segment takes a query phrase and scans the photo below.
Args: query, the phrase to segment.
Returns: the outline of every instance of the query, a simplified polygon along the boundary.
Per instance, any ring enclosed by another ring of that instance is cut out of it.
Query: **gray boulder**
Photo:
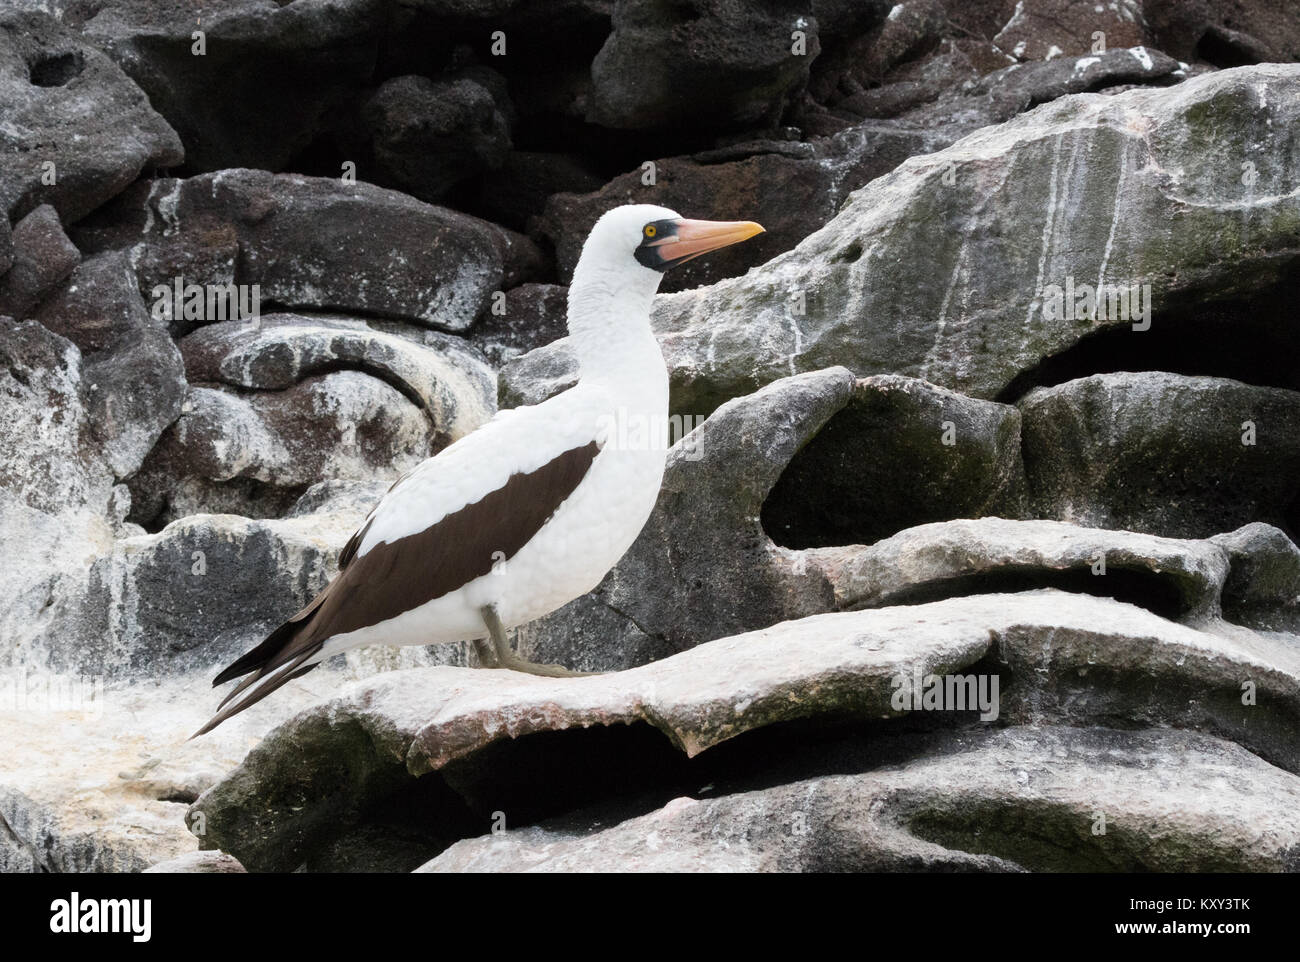
[[[1097,375],[1030,392],[1021,403],[1025,469],[1036,514],[1091,526],[1119,528],[1183,537],[1205,537],[1255,520],[1287,525],[1298,494],[1296,478],[1300,476],[1300,393],[1278,388],[1257,387],[1225,379],[1146,372]]]
[[[671,370],[674,410],[703,412],[779,377],[841,363],[860,375],[898,372],[979,398],[1015,396],[1034,384],[1043,369],[1087,340],[1108,356],[1176,349],[1181,315],[1208,344],[1225,330],[1210,323],[1216,311],[1233,305],[1260,342],[1291,343],[1284,304],[1284,265],[1296,256],[1294,223],[1300,209],[1284,163],[1300,82],[1300,65],[1266,65],[1197,76],[1170,89],[1066,97],[971,135],[943,151],[913,159],[854,194],[838,215],[795,248],[740,277],[657,299],[652,321]],[[557,342],[512,364],[503,396],[527,396],[532,369],[557,370],[565,342]],[[1078,313],[1085,284],[1117,293],[1094,318]],[[1209,141],[1234,158],[1234,177],[1220,176],[1200,159]],[[1076,312],[1055,312],[1056,295],[1077,284]],[[1221,350],[1195,355],[1198,364],[1224,363]],[[1249,240],[1238,228],[1249,218]]]
[[[387,487],[383,483],[330,482],[306,494],[300,506],[281,520],[257,520],[226,514],[195,514],[173,523],[158,533],[119,537],[83,561],[79,586],[59,608],[34,619],[29,611],[15,611],[44,630],[29,642],[29,662],[37,658],[53,671],[102,677],[112,684],[142,677],[153,679],[207,677],[242,653],[312,598],[336,573],[337,553]],[[453,645],[426,652],[423,648],[356,652],[346,660],[355,677],[381,670],[418,665],[465,662],[463,647]]]
[[[1230,567],[1222,592],[1222,609],[1226,617],[1235,622],[1264,631],[1279,631],[1300,634],[1300,550],[1281,530],[1255,521],[1234,531],[1214,536],[1210,540],[1227,552]]]
[[[353,311],[397,318],[454,332],[467,329],[505,279],[509,240],[500,228],[469,216],[419,202],[403,194],[366,184],[253,170],[228,170],[183,180],[165,179],[142,183],[81,228],[76,238],[84,251],[129,250],[146,299],[153,305],[181,278],[183,285],[259,285],[261,300],[285,307]],[[176,334],[228,316],[208,316],[205,308],[196,319],[172,310]]]
[[[970,593],[1050,586],[1129,600],[1171,619],[1202,625],[1222,614],[1220,602],[1233,563],[1219,538],[1238,546],[1238,580],[1244,580],[1246,570],[1291,545],[1282,532],[1263,524],[1205,541],[1185,540],[1038,520],[1019,521],[988,517],[975,520],[951,520],[913,527],[871,545],[828,548],[806,553],[807,562],[825,570],[835,583],[837,604],[841,610],[915,603]],[[1252,598],[1260,608],[1287,607],[1292,581],[1281,579],[1258,585]]]
[[[323,477],[356,480],[386,479],[388,484],[432,454],[429,420],[397,390],[383,381],[356,371],[344,370],[307,378],[280,392],[243,392],[197,386],[189,389],[179,419],[164,434],[129,483],[133,493],[132,520],[152,528],[203,511],[222,511],[257,517],[278,517],[312,484]]]
[[[1106,48],[1142,46],[1153,41],[1145,20],[1142,0],[1122,0],[1098,11],[1091,7],[1063,0],[1025,0],[1018,3],[1014,14],[993,38],[993,42],[1001,49],[1019,60],[1049,60],[1064,55],[1086,55],[1092,52],[1095,34],[1100,31],[1103,35],[1101,41]]]
[[[470,77],[437,81],[419,76],[403,76],[384,82],[363,108],[363,117],[379,173],[375,179],[433,203],[456,185],[488,169],[500,167],[511,147],[509,122],[490,89]]]
[[[1179,299],[1239,297],[1280,284],[1279,266],[1294,247],[1289,229],[1296,203],[1271,155],[1245,146],[1265,142],[1290,123],[1282,117],[1296,101],[1282,93],[1300,84],[1300,67],[1268,66],[1197,77],[1168,91],[1130,91],[1113,97],[1073,96],[972,135],[945,151],[911,161],[857,193],[837,218],[795,248],[744,277],[658,299],[653,322],[672,366],[677,405],[702,410],[776,376],[838,362],[863,375],[883,370],[914,375],[977,397],[995,397],[1027,370],[1077,344],[1084,335],[1110,330],[1138,340],[1147,335],[1139,312],[1117,310],[1088,321],[1052,317],[1049,288],[1101,283],[1118,290],[1164,278],[1153,287],[1166,309]],[[1216,135],[1241,145],[1242,161],[1256,163],[1261,181],[1248,191],[1237,179],[1228,185],[1194,173],[1199,165],[1184,154],[1196,140],[1196,123],[1209,110],[1224,111]],[[1240,250],[1200,242],[1229,230],[1228,195],[1252,209],[1252,248]],[[1197,203],[1176,202],[1153,165],[1139,166],[1131,124],[1141,124],[1161,170],[1185,170],[1178,190]],[[1017,190],[998,188],[1014,166]],[[1175,325],[1176,315],[1161,312],[1151,323]],[[1265,91],[1265,108],[1243,108],[1258,103],[1259,84]],[[1041,224],[1038,233],[1010,225]],[[1114,162],[1089,164],[1104,153]]]
[[[439,448],[471,432],[495,413],[494,376],[479,354],[459,338],[397,324],[336,316],[271,314],[256,326],[236,321],[208,325],[179,342],[189,377],[196,382],[212,382],[258,391],[285,390],[307,377],[349,367],[390,383],[415,402],[428,418],[433,445]]]
[[[482,351],[493,366],[499,367],[507,361],[565,336],[567,331],[568,288],[559,285],[528,283],[507,291],[502,302],[502,313],[497,314],[495,307],[487,312],[469,332],[469,342]]]
[[[962,87],[964,81],[971,80],[968,48],[972,45],[971,34],[953,29],[944,0],[914,0],[900,5],[884,4],[867,28],[837,42],[824,42],[824,52],[814,63],[807,93],[791,116],[808,134],[825,135],[843,126],[834,119],[852,120],[868,116],[892,116]],[[889,112],[844,109],[858,100],[892,102],[896,109]],[[952,70],[956,60],[965,60],[966,70]],[[870,5],[856,5],[856,11],[870,10]],[[1005,66],[1006,58],[998,58],[996,66]]]
[[[498,405],[504,409],[537,404],[575,385],[579,377],[578,359],[567,342],[567,335],[528,351],[505,359],[498,376]]]
[[[993,73],[981,77],[959,96],[942,97],[935,103],[906,116],[911,121],[924,120],[951,125],[967,110],[976,109],[990,122],[1005,120],[1038,105],[1070,94],[1090,92],[1120,92],[1139,85],[1170,86],[1190,76],[1189,68],[1161,52],[1139,46],[1116,47],[1094,54],[1083,53],[1076,56],[1011,64]]]
[[[758,9],[716,0],[689,0],[680,4],[663,0],[619,0],[614,9],[612,33],[592,65],[592,85],[587,106],[588,121],[619,129],[690,127],[742,128],[776,124],[789,100],[807,80],[809,65],[819,52],[817,25],[806,4],[777,0]],[[803,34],[803,52],[793,52],[796,31]]]
[[[11,268],[0,278],[0,314],[23,320],[40,300],[69,275],[80,261],[81,255],[63,231],[57,211],[49,204],[42,204],[17,222],[12,233],[13,252]]]
[[[204,11],[200,19],[185,0],[106,0],[78,18],[86,38],[102,49],[145,91],[155,108],[173,125],[184,143],[188,168],[203,171],[246,166],[280,170],[332,124],[332,113],[349,104],[360,86],[370,80],[389,18],[383,0],[332,0],[328,2],[269,3],[264,0],[233,0]],[[196,53],[195,30],[203,32],[202,53]]]
[[[44,13],[9,10],[0,14],[0,102],[6,105],[5,120],[0,129],[0,214],[19,219],[44,202],[53,205],[65,224],[74,222],[121,191],[147,168],[174,166],[184,159],[180,140],[137,85],[105,54]]]
[[[47,328],[69,339],[82,351],[84,389],[91,427],[117,479],[133,476],[162,434],[180,415],[187,388],[184,362],[164,323],[154,318],[141,298],[135,275],[125,254],[111,252],[85,260],[71,275],[63,289],[46,301],[34,316]]]
[[[494,376],[479,354],[457,338],[403,325],[338,317],[279,314],[264,317],[258,325],[233,320],[200,328],[180,342],[192,388],[178,420],[163,436],[131,483],[134,498],[133,519],[156,526],[196,512],[221,511],[257,517],[280,516],[308,486],[323,478],[394,480],[400,473],[480,426],[495,412]]]
[[[119,539],[91,561],[84,593],[42,640],[47,662],[54,670],[117,679],[173,675],[216,666],[220,660],[235,657],[302,605],[329,580],[336,553],[364,515],[317,514],[283,521],[257,521],[230,515],[192,515],[158,532]]]

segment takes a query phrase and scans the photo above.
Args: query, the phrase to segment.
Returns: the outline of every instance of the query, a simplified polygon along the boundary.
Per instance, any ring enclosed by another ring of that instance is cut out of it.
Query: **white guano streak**
[[[1120,166],[1113,202],[1112,219],[1099,270],[1096,289],[1101,290],[1116,233],[1119,216],[1120,205],[1127,177],[1129,139],[1125,138],[1122,143],[1120,159]]]
[[[1025,326],[1029,325],[1038,302],[1044,279],[1048,249],[1052,239],[1052,231],[1056,208],[1056,184],[1059,165],[1061,147],[1064,133],[1059,133],[1056,138],[1049,187],[1048,209],[1042,233],[1042,239],[1035,286],[1026,315]]]

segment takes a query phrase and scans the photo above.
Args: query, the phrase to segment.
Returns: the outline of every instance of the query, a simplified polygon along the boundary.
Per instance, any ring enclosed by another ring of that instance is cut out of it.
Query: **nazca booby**
[[[686,220],[667,207],[628,204],[601,216],[586,240],[569,289],[568,328],[581,373],[575,386],[537,405],[506,410],[397,479],[342,549],[337,576],[309,604],[215,677],[214,686],[247,674],[197,735],[202,734],[333,655],[364,644],[415,645],[474,640],[483,664],[550,676],[578,674],[556,666],[530,663],[512,652],[505,631],[546,614],[595,588],[636,539],[657,500],[667,456],[668,374],[650,323],[650,310],[664,270],[763,232],[757,223]]]

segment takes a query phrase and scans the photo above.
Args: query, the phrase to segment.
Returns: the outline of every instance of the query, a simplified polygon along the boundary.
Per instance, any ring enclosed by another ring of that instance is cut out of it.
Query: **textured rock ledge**
[[[1177,625],[1126,603],[1054,591],[959,598],[923,605],[816,616],[709,643],[650,665],[600,677],[561,681],[441,668],[419,669],[382,676],[303,713],[268,736],[235,771],[202,795],[191,809],[205,820],[204,846],[222,848],[252,870],[291,870],[333,837],[356,825],[368,808],[418,778],[427,778],[508,739],[594,726],[649,724],[688,756],[765,727],[803,719],[888,719],[906,715],[891,704],[896,676],[954,673],[980,664],[979,671],[1004,674],[1000,710],[1003,723],[1071,722],[1076,725],[1130,723],[1200,727],[1225,733],[1290,771],[1300,771],[1292,733],[1300,718],[1300,651],[1287,643],[1241,629],[1227,637]],[[1244,706],[1241,693],[1247,681],[1258,691],[1258,705]]]
[[[657,811],[607,827],[577,815],[562,825],[535,826],[461,841],[420,868],[420,872],[986,871],[1263,872],[1300,871],[1300,777],[1272,768],[1235,745],[1200,733],[1047,728],[1022,728],[953,737],[905,767],[809,780],[713,799],[678,798]]]

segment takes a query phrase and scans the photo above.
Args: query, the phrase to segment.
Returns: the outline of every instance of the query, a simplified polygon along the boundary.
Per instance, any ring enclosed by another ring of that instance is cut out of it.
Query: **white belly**
[[[325,645],[317,661],[351,648],[367,644],[422,645],[469,640],[487,635],[480,609],[492,603],[507,627],[522,625],[555,610],[595,588],[634,542],[654,507],[661,485],[667,452],[659,445],[630,451],[608,442],[595,458],[586,476],[550,519],[514,557],[497,563],[494,570],[443,596],[373,626],[334,636]]]

